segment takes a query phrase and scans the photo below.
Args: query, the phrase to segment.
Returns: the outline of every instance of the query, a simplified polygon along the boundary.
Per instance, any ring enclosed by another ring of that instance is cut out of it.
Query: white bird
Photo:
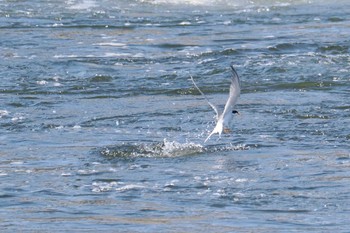
[[[209,135],[204,142],[207,142],[212,135],[216,133],[218,133],[220,138],[222,133],[229,133],[230,131],[231,122],[233,117],[233,113],[235,113],[239,114],[238,111],[237,111],[233,109],[237,101],[240,94],[240,82],[239,77],[236,71],[233,66],[231,66],[232,72],[231,84],[230,87],[229,96],[222,113],[220,113],[218,109],[215,105],[211,103],[205,95],[199,88],[194,81],[193,77],[191,75],[191,79],[193,83],[196,88],[206,100],[211,107],[212,107],[216,114],[216,120],[217,122],[215,127],[211,133]]]

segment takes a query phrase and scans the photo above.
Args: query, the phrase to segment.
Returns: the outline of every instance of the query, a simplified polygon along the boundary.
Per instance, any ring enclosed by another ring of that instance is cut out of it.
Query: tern
[[[233,109],[237,101],[240,94],[240,82],[239,77],[236,71],[232,65],[231,64],[231,68],[232,74],[230,88],[229,92],[229,96],[226,102],[224,109],[222,113],[219,112],[218,107],[211,103],[204,93],[202,92],[196,84],[192,76],[191,75],[191,79],[193,83],[196,88],[201,94],[216,113],[216,125],[215,127],[209,135],[204,142],[205,143],[209,140],[212,135],[218,133],[220,138],[222,133],[227,133],[231,132],[230,128],[232,119],[233,118],[233,114],[239,114],[239,112]]]

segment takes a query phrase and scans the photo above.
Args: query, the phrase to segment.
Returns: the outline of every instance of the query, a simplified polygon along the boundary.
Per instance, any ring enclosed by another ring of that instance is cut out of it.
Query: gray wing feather
[[[232,114],[232,111],[237,101],[240,94],[240,82],[239,77],[236,71],[233,66],[231,66],[232,72],[231,84],[230,86],[229,97],[225,105],[224,111],[223,112],[223,116],[225,116],[227,114]]]
[[[216,106],[210,102],[206,96],[199,88],[196,84],[192,76],[190,76],[193,83],[196,88],[201,94],[212,108],[215,112],[216,114],[216,118],[220,117],[219,116],[219,112]]]

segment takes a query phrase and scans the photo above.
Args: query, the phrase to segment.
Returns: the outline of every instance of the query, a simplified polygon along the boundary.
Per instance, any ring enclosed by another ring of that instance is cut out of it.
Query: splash
[[[176,141],[169,141],[165,139],[163,142],[153,143],[122,143],[121,145],[117,145],[103,148],[98,152],[102,155],[109,158],[136,158],[140,157],[159,158],[181,157],[199,154],[206,153],[211,153],[228,151],[245,150],[249,150],[251,147],[244,144],[240,144],[236,145],[230,143],[221,145],[209,145],[204,147],[203,145],[190,142],[185,143],[181,143]]]
[[[192,155],[200,153],[204,151],[203,145],[192,143],[181,143],[174,141],[169,142],[165,138],[164,141],[159,143],[153,143],[147,144],[143,143],[139,144],[135,143],[124,143],[120,145],[111,147],[104,148],[100,152],[103,156],[110,157],[122,157],[126,158],[141,157],[178,157]]]
[[[251,146],[244,144],[239,144],[235,145],[231,143],[227,144],[218,146],[216,145],[208,147],[205,150],[208,152],[214,153],[215,152],[233,151],[242,150],[250,150],[251,148]]]

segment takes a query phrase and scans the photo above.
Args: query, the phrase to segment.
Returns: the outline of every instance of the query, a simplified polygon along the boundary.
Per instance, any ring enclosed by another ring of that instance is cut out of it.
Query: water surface
[[[349,202],[350,130],[349,37],[350,7],[348,1],[175,1],[96,1],[92,0],[36,1],[6,1],[0,3],[0,57],[1,61],[0,82],[0,225],[3,232],[26,231],[32,232],[65,231],[164,232],[348,232]],[[232,133],[221,137],[213,136],[207,144],[202,143],[214,126],[213,112],[193,86],[189,78],[191,74],[211,101],[223,106],[227,97],[232,63],[241,77],[242,93],[236,108],[241,114],[233,119]]]

